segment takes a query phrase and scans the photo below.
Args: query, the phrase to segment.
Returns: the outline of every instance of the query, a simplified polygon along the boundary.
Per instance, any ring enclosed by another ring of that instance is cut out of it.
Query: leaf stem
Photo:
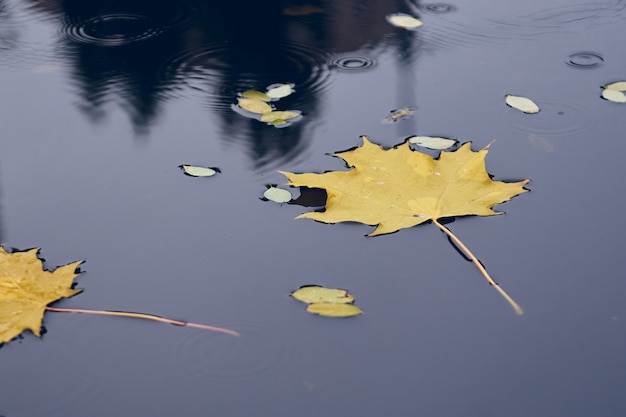
[[[238,337],[240,334],[232,330],[218,327],[169,319],[154,315],[149,314],[117,311],[99,310],[78,309],[56,308],[47,306],[44,308],[48,311],[89,314],[102,315],[137,318],[151,320],[174,325],[198,328],[206,330],[214,331],[223,333]]]
[[[516,314],[520,315],[524,314],[522,308],[500,287],[498,283],[494,281],[483,266],[476,257],[460,240],[457,236],[453,234],[450,230],[435,219],[431,219],[436,226],[454,241],[457,246],[469,257],[489,283],[492,286],[499,292],[512,307]]]

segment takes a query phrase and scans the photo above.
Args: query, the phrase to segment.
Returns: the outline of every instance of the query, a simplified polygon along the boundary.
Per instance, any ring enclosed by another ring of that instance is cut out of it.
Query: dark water
[[[236,329],[242,338],[137,320],[47,313],[43,339],[28,334],[0,348],[0,415],[5,417],[142,416],[339,416],[616,417],[626,410],[626,259],[623,255],[625,106],[600,99],[601,85],[626,79],[626,3],[622,1],[463,1],[443,3],[393,1],[229,2],[171,1],[5,1],[0,1],[0,243],[9,248],[41,247],[48,268],[85,258],[84,273],[77,281],[85,293],[55,305],[65,307],[139,311]],[[501,180],[531,179],[530,192],[502,206],[504,217],[458,219],[448,226],[470,246],[505,289],[523,306],[527,314],[519,318],[431,224],[376,238],[365,238],[371,227],[352,224],[326,225],[292,218],[308,209],[260,201],[266,184],[286,182],[276,169],[299,172],[342,169],[341,162],[325,154],[358,145],[361,133],[388,147],[411,135],[441,135],[474,141],[476,149],[494,140],[486,165]],[[297,92],[279,101],[282,108],[302,110],[302,119],[280,130],[232,111],[238,91],[291,81]],[[347,321],[311,316],[287,294],[301,285],[313,283],[351,289],[365,314]],[[532,97],[543,111],[530,117],[504,105],[506,93]],[[396,12],[413,13],[425,22],[418,31],[390,27],[384,16]],[[222,173],[210,179],[187,178],[177,167],[182,163],[221,167]],[[380,124],[391,109],[414,106],[415,116],[392,124]]]

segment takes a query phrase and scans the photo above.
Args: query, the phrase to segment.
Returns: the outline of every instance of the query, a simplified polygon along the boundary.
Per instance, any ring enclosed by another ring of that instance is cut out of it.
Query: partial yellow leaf
[[[71,289],[76,274],[77,267],[84,261],[77,261],[50,271],[43,270],[42,262],[37,256],[39,249],[33,249],[23,252],[8,253],[0,245],[0,344],[8,342],[26,330],[30,330],[39,337],[46,305],[63,298],[67,298],[79,293],[82,289]]]
[[[261,121],[263,122],[272,123],[279,120],[285,121],[291,119],[295,118],[301,115],[303,113],[300,111],[271,111],[273,112],[266,113],[261,116]]]
[[[348,291],[343,289],[337,289],[327,288],[320,286],[305,286],[291,293],[292,297],[297,300],[308,304],[315,303],[352,303],[355,299],[353,295],[348,293]]]
[[[540,110],[536,103],[535,103],[530,99],[526,97],[518,96],[507,94],[505,97],[505,101],[507,105],[528,114],[534,114],[539,112]]]
[[[290,192],[286,190],[271,186],[264,193],[265,199],[278,203],[284,203],[288,202],[292,200],[292,196]]]
[[[626,92],[626,81],[623,81],[619,82],[615,82],[607,85],[602,88],[620,91],[624,92],[625,90]]]
[[[362,310],[358,307],[351,304],[344,304],[324,302],[320,302],[318,303],[313,303],[308,305],[307,310],[310,313],[328,317],[350,317],[362,314]]]
[[[260,100],[266,102],[272,101],[271,100],[271,99],[266,93],[256,90],[246,90],[239,95],[244,98],[256,100]]]
[[[604,90],[603,88],[601,95],[604,99],[617,103],[626,103],[626,94],[624,94],[624,92],[612,89],[605,88]]]
[[[295,91],[294,88],[295,85],[291,83],[287,84],[274,84],[268,87],[266,94],[270,97],[275,100],[286,97],[290,95]]]
[[[419,136],[413,136],[408,139],[409,143],[413,144],[430,149],[437,150],[443,150],[448,149],[455,145],[458,141],[454,139],[443,138],[441,137]]]
[[[214,175],[219,172],[220,172],[219,168],[213,167],[205,167],[195,166],[183,164],[179,166],[184,172],[187,175],[195,177],[209,177]]]
[[[267,103],[259,99],[239,98],[238,100],[238,104],[241,108],[246,110],[252,113],[261,114],[268,113],[273,110],[271,106]]]
[[[410,15],[402,13],[389,14],[391,15],[386,16],[387,21],[394,26],[410,30],[416,29],[422,26],[423,22],[416,18]]]

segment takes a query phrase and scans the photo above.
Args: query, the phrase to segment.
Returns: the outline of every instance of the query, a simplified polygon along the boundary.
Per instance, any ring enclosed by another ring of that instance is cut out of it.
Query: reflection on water
[[[202,2],[190,0],[159,2],[143,0],[121,1],[44,1],[30,0],[31,7],[47,18],[54,17],[60,33],[58,49],[72,67],[72,80],[81,98],[80,106],[93,122],[101,121],[106,116],[110,103],[115,103],[129,114],[137,134],[146,134],[161,112],[165,101],[199,94],[209,112],[217,117],[227,140],[244,142],[256,167],[296,157],[306,146],[307,129],[320,111],[319,100],[331,82],[331,72],[335,69],[363,69],[373,66],[389,34],[395,30],[381,18],[390,12],[409,11],[404,1],[333,2],[320,0],[299,8],[281,3]],[[281,132],[236,115],[230,109],[238,92],[250,89],[262,89],[272,83],[295,82],[298,93],[284,102],[288,107],[303,111],[304,119]],[[397,44],[398,52],[405,55],[407,45]],[[357,56],[345,55],[352,51],[361,51]]]

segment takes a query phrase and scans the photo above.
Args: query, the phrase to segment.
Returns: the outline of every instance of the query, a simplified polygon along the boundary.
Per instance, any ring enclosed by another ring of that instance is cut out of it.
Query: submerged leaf
[[[290,192],[286,190],[270,186],[264,193],[264,198],[271,201],[278,203],[284,203],[288,202],[292,200],[292,196]]]
[[[309,304],[314,303],[352,303],[355,299],[353,295],[348,293],[348,291],[343,289],[333,289],[320,286],[304,286],[290,294],[296,300]]]
[[[257,100],[261,100],[262,101],[267,102],[271,101],[271,99],[266,93],[256,90],[248,90],[241,93],[241,97],[249,99]]]
[[[400,109],[392,110],[390,116],[387,117],[382,120],[383,125],[384,124],[388,124],[393,123],[403,118],[406,118],[412,116],[415,112],[414,108],[410,107]]]
[[[319,13],[323,13],[324,9],[316,6],[306,5],[300,6],[294,6],[288,7],[282,10],[282,14],[290,16],[304,16]]]
[[[76,270],[83,261],[78,261],[59,267],[53,271],[43,270],[42,261],[37,257],[38,249],[33,249],[23,252],[8,253],[0,245],[0,345],[9,341],[28,329],[32,331],[36,336],[40,336],[44,312],[47,305],[62,298],[67,298],[79,293],[82,289],[72,289],[73,281],[78,274]]]
[[[410,15],[402,13],[389,14],[391,15],[386,16],[387,21],[394,26],[406,29],[412,30],[421,27],[423,24],[423,22],[416,18]]]
[[[261,116],[261,121],[264,122],[272,123],[276,121],[284,121],[295,118],[301,115],[302,113],[301,111],[293,110],[291,111],[274,111],[266,113]]]
[[[269,113],[273,110],[271,106],[267,103],[259,99],[239,98],[238,100],[238,104],[241,108],[246,110],[252,113],[261,114]]]
[[[534,114],[540,111],[539,107],[531,99],[524,97],[507,94],[505,97],[505,101],[507,105],[528,114]]]
[[[291,83],[287,84],[274,84],[268,87],[266,94],[270,97],[275,100],[286,97],[290,95],[294,92],[294,84]]]
[[[310,313],[328,317],[349,317],[356,316],[362,314],[362,310],[358,307],[354,305],[350,304],[346,304],[323,302],[317,303],[312,303],[308,305],[307,310]]]
[[[409,143],[413,144],[430,149],[435,150],[443,150],[448,149],[455,145],[459,140],[439,137],[419,136],[413,136],[408,138]]]
[[[205,167],[195,166],[183,164],[179,166],[184,172],[187,175],[195,177],[209,177],[214,175],[220,171],[220,169],[215,167]]]

